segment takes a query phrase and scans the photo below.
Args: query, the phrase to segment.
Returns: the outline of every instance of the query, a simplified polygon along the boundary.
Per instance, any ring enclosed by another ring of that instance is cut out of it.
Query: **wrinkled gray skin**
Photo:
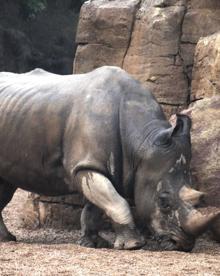
[[[142,225],[147,226],[160,241],[163,249],[172,249],[189,250],[193,247],[195,234],[188,219],[188,213],[193,209],[193,205],[180,192],[183,187],[190,185],[189,167],[190,157],[190,119],[186,116],[178,116],[175,127],[170,125],[152,94],[142,88],[140,84],[119,68],[113,67],[103,67],[86,74],[78,75],[61,76],[49,73],[38,69],[26,74],[0,73],[0,212],[7,205],[18,187],[28,191],[51,196],[70,194],[78,190],[82,192],[88,201],[82,213],[81,221],[82,227],[82,237],[79,243],[85,246],[98,247],[108,246],[107,242],[98,235],[103,210],[111,220],[116,232],[115,248],[124,249],[139,248],[144,244],[144,240],[137,230],[129,206],[125,198],[134,198],[137,214]],[[9,233],[0,215],[0,241],[16,240],[14,236]]]

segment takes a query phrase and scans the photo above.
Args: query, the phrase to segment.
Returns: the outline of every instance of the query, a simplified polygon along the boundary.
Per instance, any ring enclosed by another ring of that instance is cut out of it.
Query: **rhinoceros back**
[[[66,193],[70,188],[70,174],[82,166],[94,167],[107,175],[109,171],[114,176],[116,168],[115,161],[119,162],[118,137],[118,108],[122,94],[117,74],[111,72],[119,69],[111,68],[100,68],[90,73],[79,75],[60,76],[37,69],[31,72],[23,74],[6,73],[0,73],[0,177],[17,186],[32,191],[48,194],[55,194]],[[67,171],[63,166],[66,164]]]

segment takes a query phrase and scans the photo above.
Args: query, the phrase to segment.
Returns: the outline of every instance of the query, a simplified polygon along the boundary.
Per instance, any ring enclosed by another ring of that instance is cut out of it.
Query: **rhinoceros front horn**
[[[194,236],[197,236],[204,232],[219,216],[220,218],[220,210],[210,212],[207,214],[202,214],[201,212],[194,209],[193,208],[188,214],[185,219],[185,221],[182,226],[185,232]]]

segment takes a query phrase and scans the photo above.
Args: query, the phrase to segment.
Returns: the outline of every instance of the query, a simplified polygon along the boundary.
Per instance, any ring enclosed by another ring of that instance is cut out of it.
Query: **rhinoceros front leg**
[[[8,204],[12,197],[16,189],[16,188],[7,183],[2,180],[0,180],[0,242],[12,241],[16,241],[16,237],[11,234],[4,223],[2,216],[2,211],[7,204]]]
[[[82,171],[77,174],[77,180],[78,184],[86,198],[92,203],[101,209],[109,216],[113,223],[116,233],[116,239],[114,245],[115,248],[120,249],[131,249],[140,248],[144,244],[144,240],[142,238],[138,233],[136,229],[130,209],[129,205],[125,199],[119,195],[108,178],[99,173],[91,171]]]
[[[110,246],[109,242],[104,239],[100,236],[99,235],[99,230],[101,227],[102,222],[103,224],[102,214],[103,216],[103,211],[92,203],[88,202],[84,207],[82,211],[81,218],[81,231],[82,235],[79,241],[79,244],[83,246],[95,248],[106,248],[110,247]]]

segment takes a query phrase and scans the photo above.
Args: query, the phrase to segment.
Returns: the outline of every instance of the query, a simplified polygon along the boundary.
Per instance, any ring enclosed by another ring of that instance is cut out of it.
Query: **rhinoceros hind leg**
[[[16,189],[16,188],[2,180],[0,180],[0,242],[12,241],[16,241],[16,237],[11,234],[4,223],[2,216],[2,211],[4,208],[9,202],[11,200]]]
[[[84,208],[81,215],[81,229],[82,235],[78,243],[79,244],[86,247],[97,248],[106,248],[110,247],[110,246],[109,242],[104,239],[98,234],[102,221],[102,216],[103,212],[98,208],[94,205],[90,203],[87,203]]]

